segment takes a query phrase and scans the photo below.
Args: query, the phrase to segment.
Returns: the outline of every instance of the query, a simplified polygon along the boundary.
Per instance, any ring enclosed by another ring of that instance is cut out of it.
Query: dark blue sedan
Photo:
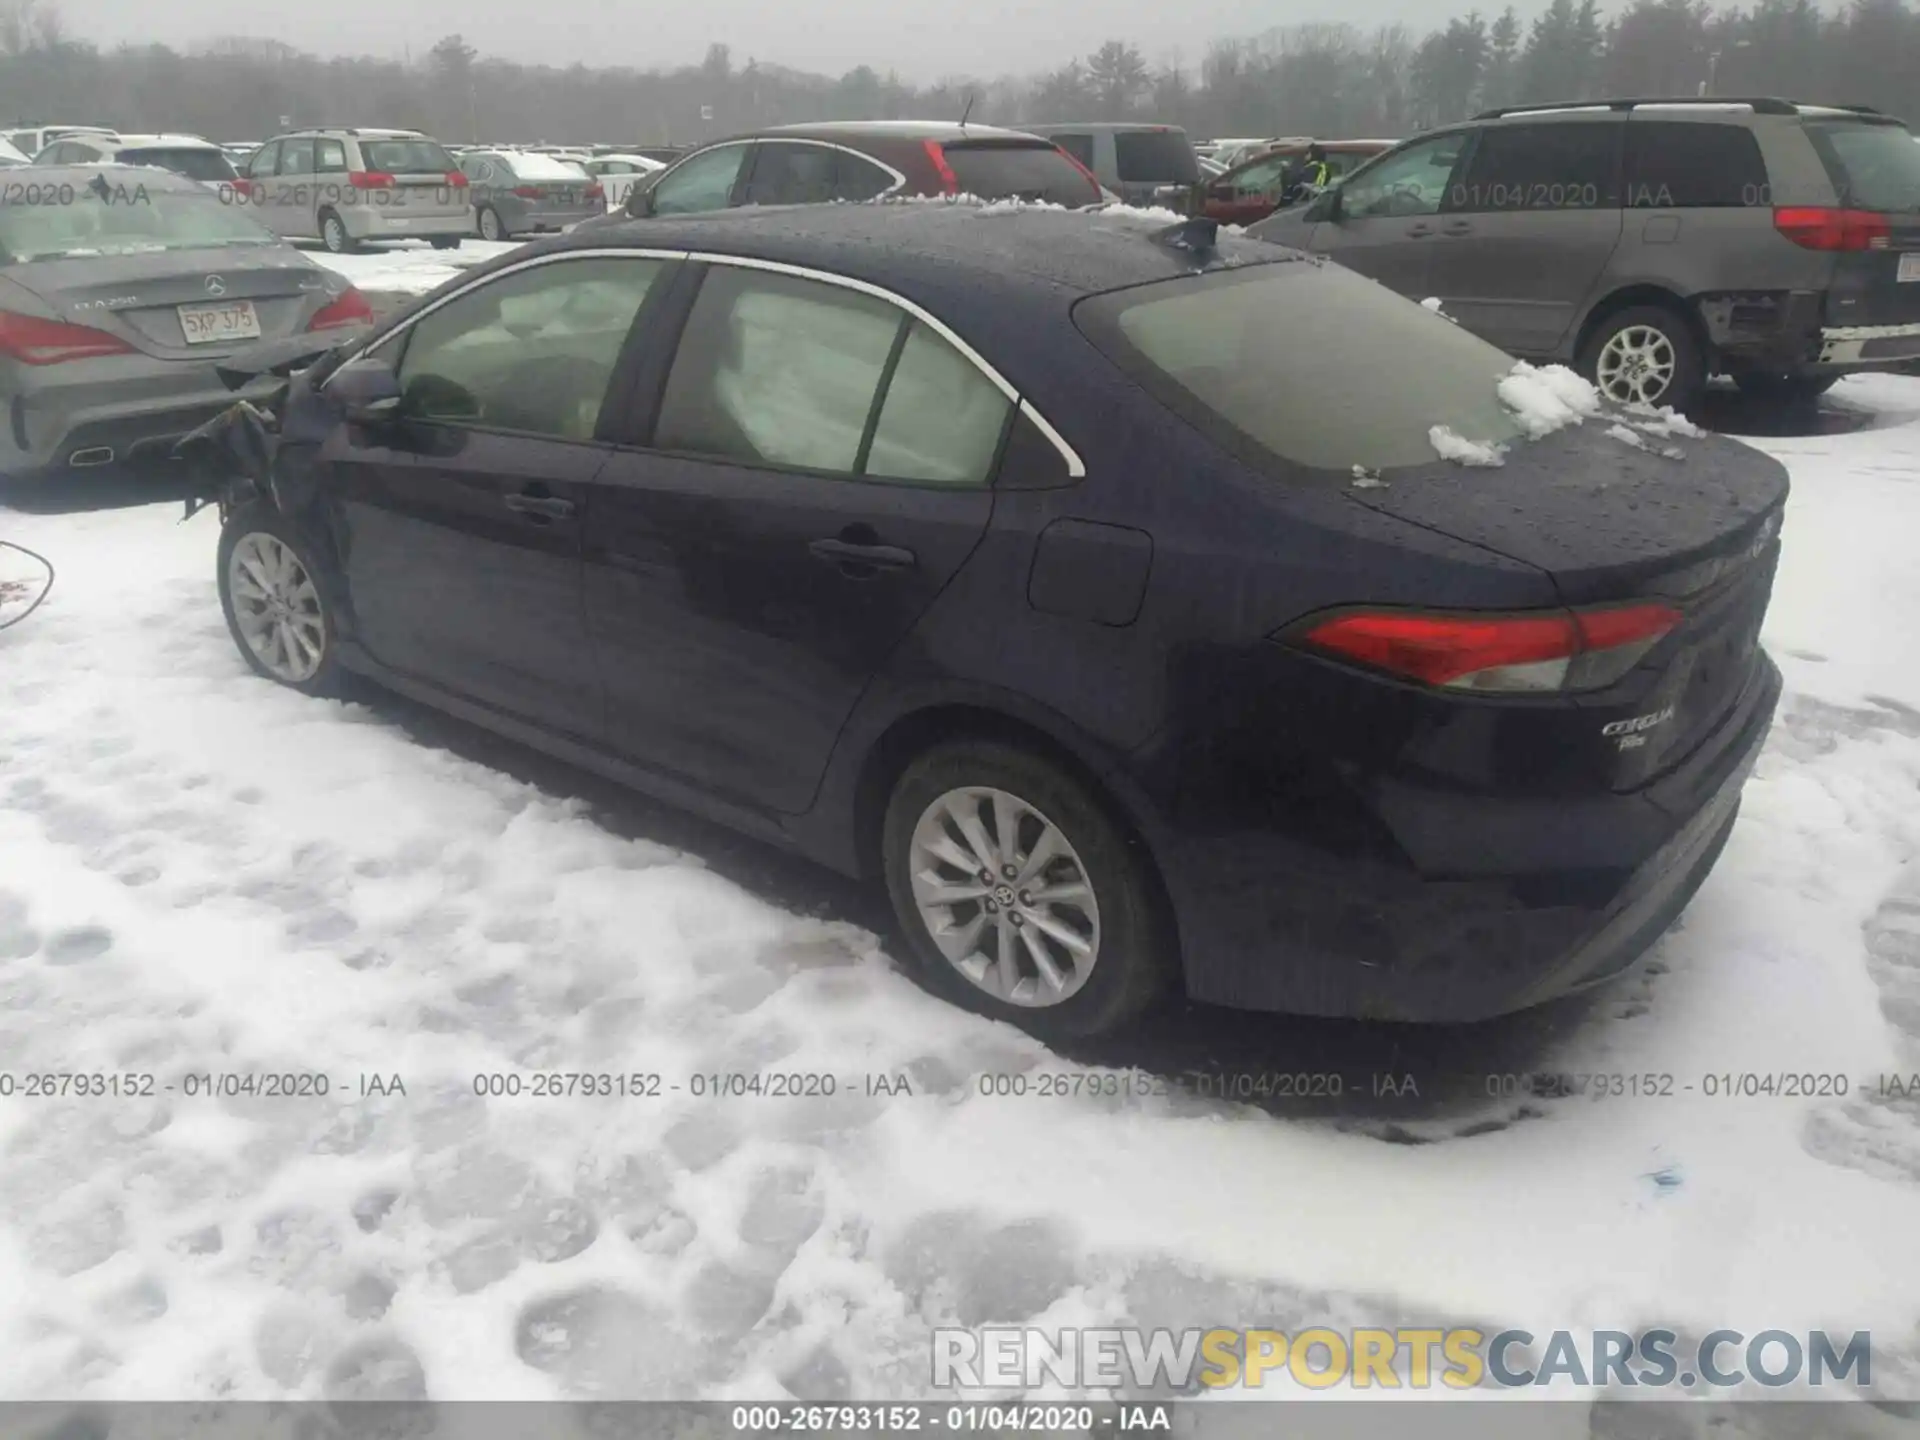
[[[1195,222],[999,205],[880,204],[731,211],[601,228],[519,250],[464,275],[291,381],[271,484],[229,491],[217,569],[222,600],[240,651],[260,674],[317,695],[364,676],[850,873],[885,879],[913,958],[951,998],[1056,1039],[1111,1031],[1175,989],[1202,1000],[1318,1014],[1460,1021],[1519,1008],[1617,975],[1674,919],[1717,857],[1778,698],[1779,676],[1756,641],[1772,583],[1787,478],[1776,462],[1656,414],[1603,414],[1446,320],[1350,272]]]

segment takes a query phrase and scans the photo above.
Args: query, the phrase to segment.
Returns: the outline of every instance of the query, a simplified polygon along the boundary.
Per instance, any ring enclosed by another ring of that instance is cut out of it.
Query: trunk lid
[[[1789,478],[1780,463],[1733,440],[1670,434],[1670,422],[1646,415],[1606,416],[1512,448],[1499,467],[1436,466],[1394,470],[1387,485],[1349,491],[1355,502],[1542,569],[1571,608],[1665,601],[1685,617],[1626,678],[1600,692],[1566,697],[1586,715],[1583,731],[1610,789],[1634,790],[1685,760],[1718,729],[1758,674],[1760,631],[1770,597]],[[1638,437],[1638,444],[1619,437],[1622,427]]]
[[[263,340],[295,334],[315,300],[331,292],[327,274],[285,246],[259,246],[257,252],[228,247],[95,257],[49,258],[8,267],[7,277],[42,299],[68,321],[117,335],[147,355],[165,359],[212,358],[251,342],[251,337],[197,344],[186,342],[180,307],[251,303]]]
[[[1830,328],[1865,330],[1920,326],[1920,143],[1899,123],[1862,117],[1808,121],[1805,131],[1835,188],[1839,207],[1884,218],[1887,234],[1874,237],[1865,248],[1837,251],[1823,322]],[[1837,358],[1892,359],[1920,354],[1920,336],[1865,335],[1845,338],[1862,342],[1858,354]]]

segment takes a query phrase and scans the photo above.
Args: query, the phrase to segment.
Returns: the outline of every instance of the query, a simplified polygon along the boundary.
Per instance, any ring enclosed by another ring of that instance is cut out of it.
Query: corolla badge
[[[1676,712],[1675,706],[1670,705],[1660,710],[1612,722],[1602,727],[1601,736],[1616,739],[1619,749],[1624,750],[1645,746],[1646,732],[1671,720]]]
[[[208,275],[205,280],[205,289],[210,296],[221,297],[227,293],[227,287],[223,278],[218,275]]]

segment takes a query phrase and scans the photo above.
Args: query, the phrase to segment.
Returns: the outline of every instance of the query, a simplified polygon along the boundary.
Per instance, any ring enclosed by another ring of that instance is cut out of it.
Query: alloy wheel
[[[495,243],[502,238],[502,228],[498,213],[489,208],[480,212],[479,227],[482,238]]]
[[[1663,331],[1651,325],[1626,325],[1608,339],[1599,352],[1596,367],[1595,385],[1611,400],[1624,404],[1656,404],[1672,387],[1679,362],[1674,341]]]
[[[323,241],[326,249],[333,253],[344,253],[347,247],[347,237],[343,223],[338,217],[329,215],[323,223]]]
[[[297,685],[311,680],[324,661],[327,642],[326,625],[315,582],[295,551],[271,534],[255,532],[245,535],[234,545],[229,562],[229,586],[234,614],[243,640],[259,663],[278,680]]]
[[[913,899],[928,933],[946,960],[975,987],[1008,1004],[1038,1008],[1061,1004],[1084,988],[1099,957],[1101,930],[1097,900],[1087,868],[1061,829],[1034,806],[1007,791],[989,787],[964,787],[947,791],[926,807],[912,833],[909,869]]]

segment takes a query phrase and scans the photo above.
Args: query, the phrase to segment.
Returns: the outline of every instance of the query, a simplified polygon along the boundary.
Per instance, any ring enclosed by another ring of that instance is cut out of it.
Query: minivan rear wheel
[[[1087,1039],[1124,1028],[1166,991],[1173,972],[1173,950],[1146,855],[1084,784],[1047,757],[1001,741],[972,740],[938,745],[911,762],[895,785],[883,822],[882,859],[890,899],[920,968],[932,988],[960,1005],[1051,1040]]]
[[[356,242],[347,230],[341,217],[335,211],[322,211],[320,219],[321,238],[326,251],[337,254],[348,253],[356,249]]]
[[[1610,401],[1621,404],[1638,404],[1686,410],[1703,392],[1706,379],[1704,357],[1687,321],[1676,312],[1661,306],[1634,306],[1603,319],[1589,338],[1580,355],[1582,371]]]

